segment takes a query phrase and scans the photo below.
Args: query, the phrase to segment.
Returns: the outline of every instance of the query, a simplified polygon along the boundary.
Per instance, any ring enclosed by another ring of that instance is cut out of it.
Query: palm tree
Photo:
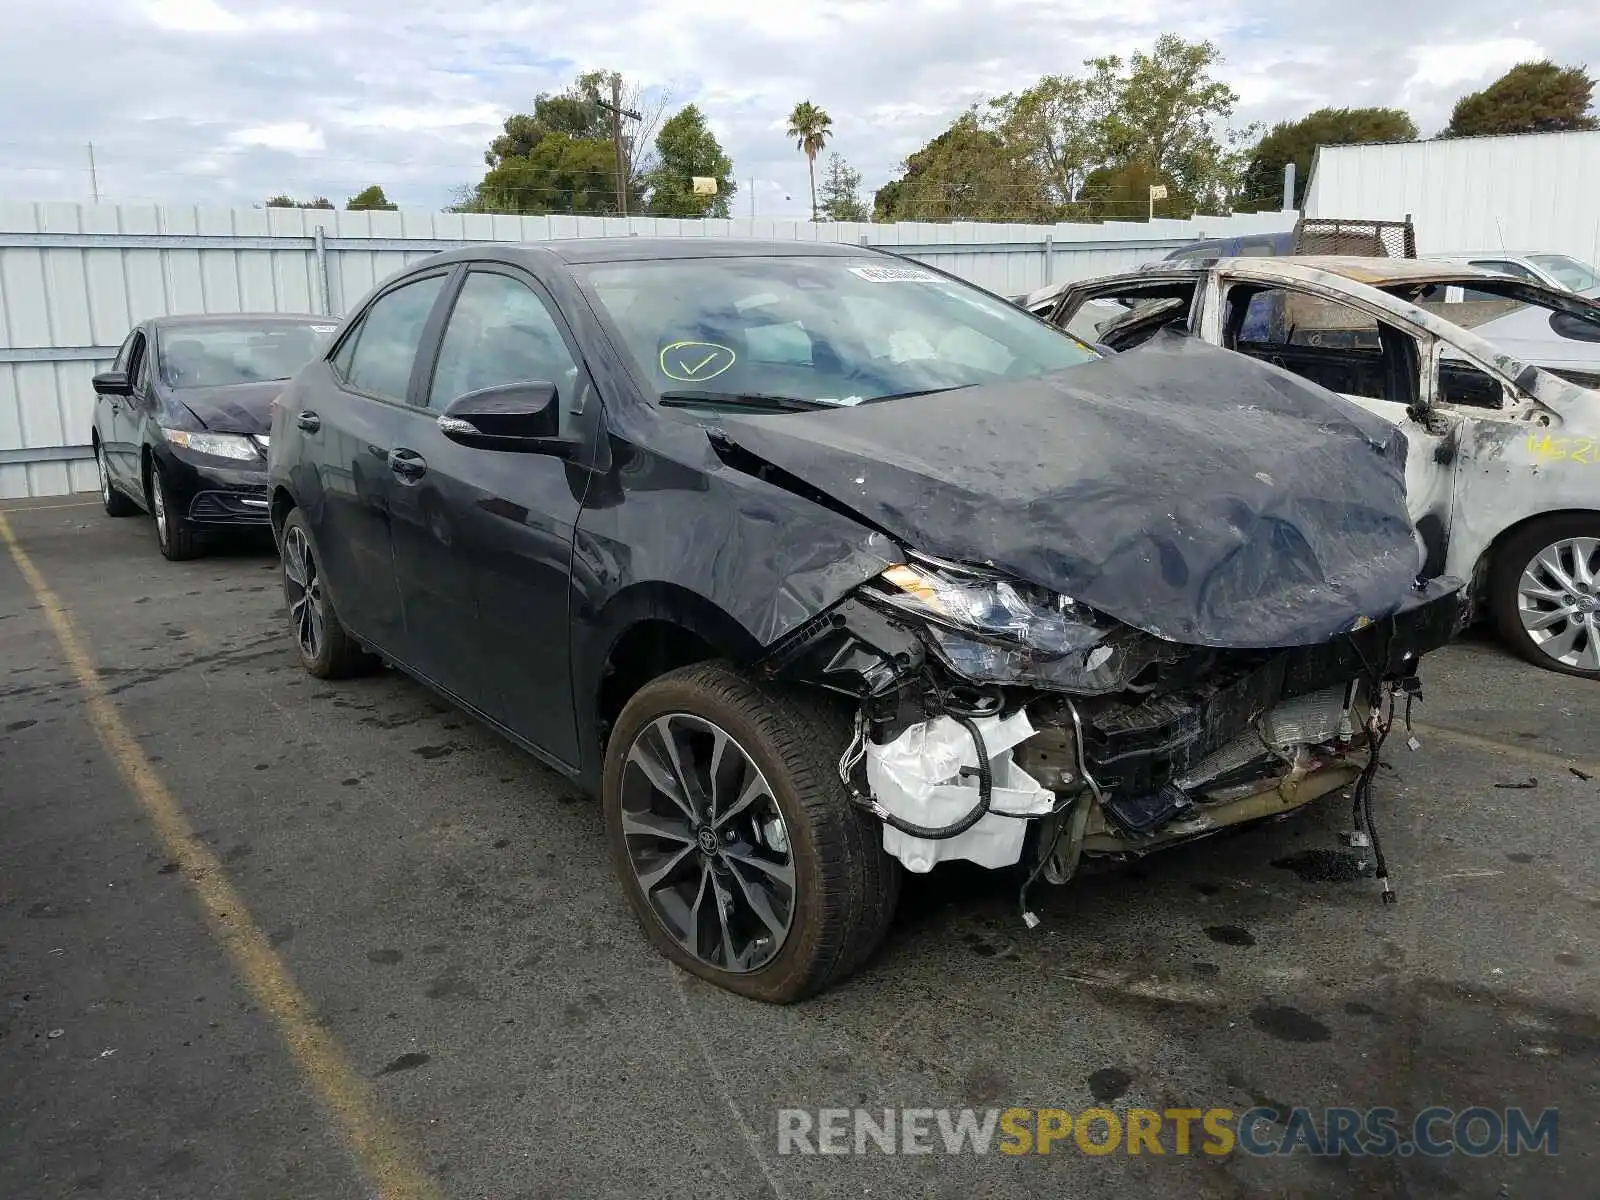
[[[826,111],[806,100],[796,104],[789,118],[788,137],[795,139],[797,148],[807,156],[809,170],[813,221],[818,220],[815,177],[815,162],[818,155],[823,149],[830,134],[832,122]]]

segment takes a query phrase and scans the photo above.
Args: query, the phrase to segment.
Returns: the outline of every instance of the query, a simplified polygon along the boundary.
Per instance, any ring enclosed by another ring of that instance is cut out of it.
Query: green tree
[[[345,209],[353,211],[376,210],[397,210],[398,206],[388,200],[381,186],[376,184],[368,187],[348,199]]]
[[[962,114],[950,127],[904,161],[902,178],[886,185],[875,194],[875,219],[891,221],[954,221],[1051,220],[1055,212],[1044,177],[1027,159],[1016,156],[995,131],[984,127],[975,108]]]
[[[1296,165],[1294,205],[1302,208],[1316,147],[1378,142],[1411,141],[1418,137],[1418,127],[1404,111],[1394,108],[1366,108],[1320,108],[1297,121],[1277,123],[1251,150],[1242,181],[1240,207],[1260,210],[1280,207],[1283,171],[1288,162]]]
[[[599,101],[610,102],[614,82],[621,107],[641,113],[641,119],[622,121],[623,165],[630,212],[642,206],[645,179],[656,164],[651,142],[668,100],[662,95],[649,100],[640,86],[629,83],[615,72],[587,71],[560,93],[541,93],[534,100],[532,113],[511,114],[484,154],[488,171],[478,185],[464,189],[450,212],[570,212],[607,215],[617,212],[616,178],[618,172],[611,113]],[[593,187],[592,174],[603,159],[611,190],[609,198]],[[564,196],[580,207],[559,207]]]
[[[828,113],[808,100],[796,104],[790,115],[787,136],[795,140],[796,146],[806,157],[810,176],[811,208],[813,221],[819,220],[815,171],[815,159],[824,147],[831,133],[832,121]]]
[[[1153,211],[1156,217],[1183,219],[1193,215],[1196,207],[1195,198],[1183,190],[1177,182],[1141,161],[1101,166],[1089,172],[1075,200],[1073,216],[1088,220],[1144,221]],[[1151,202],[1150,188],[1159,185],[1168,188],[1166,198]]]
[[[1455,105],[1442,137],[1594,130],[1600,123],[1590,112],[1595,82],[1582,67],[1559,67],[1548,59],[1517,64],[1485,89],[1462,97]]]
[[[655,216],[726,218],[737,187],[731,161],[707,125],[704,115],[697,105],[689,104],[665,122],[656,138],[657,163],[644,182],[649,190],[648,211]],[[713,196],[698,195],[693,192],[692,179],[697,176],[715,178],[718,191]]]
[[[612,143],[558,132],[544,135],[526,156],[502,157],[454,211],[527,214],[532,215],[551,213],[601,214],[615,212],[615,161]]]
[[[1044,181],[1052,201],[1064,207],[1074,200],[1089,174],[1107,160],[1105,121],[1116,101],[1114,78],[1109,71],[1101,71],[1087,79],[1063,75],[1049,75],[1021,93],[1009,93],[989,102],[988,124],[1015,155],[1029,162]]]
[[[320,196],[308,201],[296,201],[286,193],[280,193],[268,198],[265,202],[265,207],[312,209],[331,209],[335,207],[331,201],[325,197]]]
[[[1115,56],[1092,60],[1091,90],[1104,87],[1117,99],[1102,120],[1103,144],[1109,162],[1118,165],[1141,163],[1194,199],[1198,211],[1225,212],[1242,179],[1246,154],[1241,144],[1259,133],[1255,126],[1218,135],[1218,126],[1231,118],[1239,97],[1229,86],[1213,77],[1212,71],[1224,61],[1220,50],[1210,41],[1191,43],[1171,33],[1159,37],[1149,53],[1136,51],[1125,65]]]
[[[831,221],[867,221],[867,209],[860,195],[861,175],[847,163],[839,153],[835,152],[830,156],[821,191],[821,214]]]

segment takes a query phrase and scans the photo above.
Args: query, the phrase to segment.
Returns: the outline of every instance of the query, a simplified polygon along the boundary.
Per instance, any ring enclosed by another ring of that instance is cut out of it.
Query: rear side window
[[[413,365],[429,315],[447,276],[437,275],[407,284],[385,294],[367,311],[358,327],[336,356],[335,366],[354,389],[398,401],[405,401]]]

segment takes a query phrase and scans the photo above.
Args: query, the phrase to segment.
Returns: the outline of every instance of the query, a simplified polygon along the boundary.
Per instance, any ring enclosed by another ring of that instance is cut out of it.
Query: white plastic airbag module
[[[911,726],[891,743],[867,745],[867,777],[874,798],[899,819],[932,829],[952,824],[972,811],[980,798],[976,773],[961,775],[962,767],[978,767],[976,751],[970,731],[947,715]],[[1043,815],[1052,809],[1056,797],[1013,761],[1012,748],[1035,733],[1024,711],[1007,718],[989,717],[975,719],[989,756],[992,782],[990,812],[965,832],[953,838],[934,840],[914,837],[884,824],[883,847],[913,872],[927,873],[940,861],[968,860],[989,868],[1009,867],[1020,859],[1028,822],[994,814]]]

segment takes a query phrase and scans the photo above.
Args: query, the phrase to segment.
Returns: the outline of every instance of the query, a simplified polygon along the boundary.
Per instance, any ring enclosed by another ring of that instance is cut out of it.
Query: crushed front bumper
[[[1356,680],[1413,678],[1420,657],[1445,645],[1460,630],[1462,611],[1459,593],[1447,582],[1417,596],[1414,603],[1398,613],[1322,644],[1264,652],[1216,651],[1205,674],[1189,685],[1161,695],[1109,697],[1078,701],[1044,699],[1029,708],[1036,725],[1072,727],[1069,704],[1075,704],[1083,731],[1083,757],[1103,792],[1130,797],[1153,793],[1170,784],[1203,782],[1198,773],[1240,739],[1252,736],[1261,720],[1281,705],[1300,698],[1349,690]]]
[[[1185,648],[1122,694],[1089,697],[1021,688],[989,688],[983,714],[966,702],[986,692],[943,676],[915,630],[896,616],[852,598],[799,630],[761,664],[770,676],[800,679],[853,697],[859,702],[857,739],[841,761],[841,774],[853,794],[885,821],[885,847],[915,871],[957,858],[1003,867],[1022,854],[1019,826],[1040,826],[1039,853],[1050,853],[1070,824],[1070,863],[1083,854],[1141,853],[1238,823],[1291,810],[1355,781],[1370,761],[1368,701],[1377,690],[1415,697],[1419,659],[1449,642],[1464,625],[1460,584],[1443,578],[1410,595],[1398,611],[1320,644],[1271,650]],[[1027,737],[990,743],[984,724],[1025,713]],[[995,806],[973,826],[953,817],[982,812],[980,782],[987,770]],[[983,739],[987,766],[974,748],[960,761],[949,750]],[[853,773],[864,758],[868,789],[862,792]],[[895,787],[874,786],[886,779],[893,768]],[[1057,882],[1071,869],[1045,872]]]

